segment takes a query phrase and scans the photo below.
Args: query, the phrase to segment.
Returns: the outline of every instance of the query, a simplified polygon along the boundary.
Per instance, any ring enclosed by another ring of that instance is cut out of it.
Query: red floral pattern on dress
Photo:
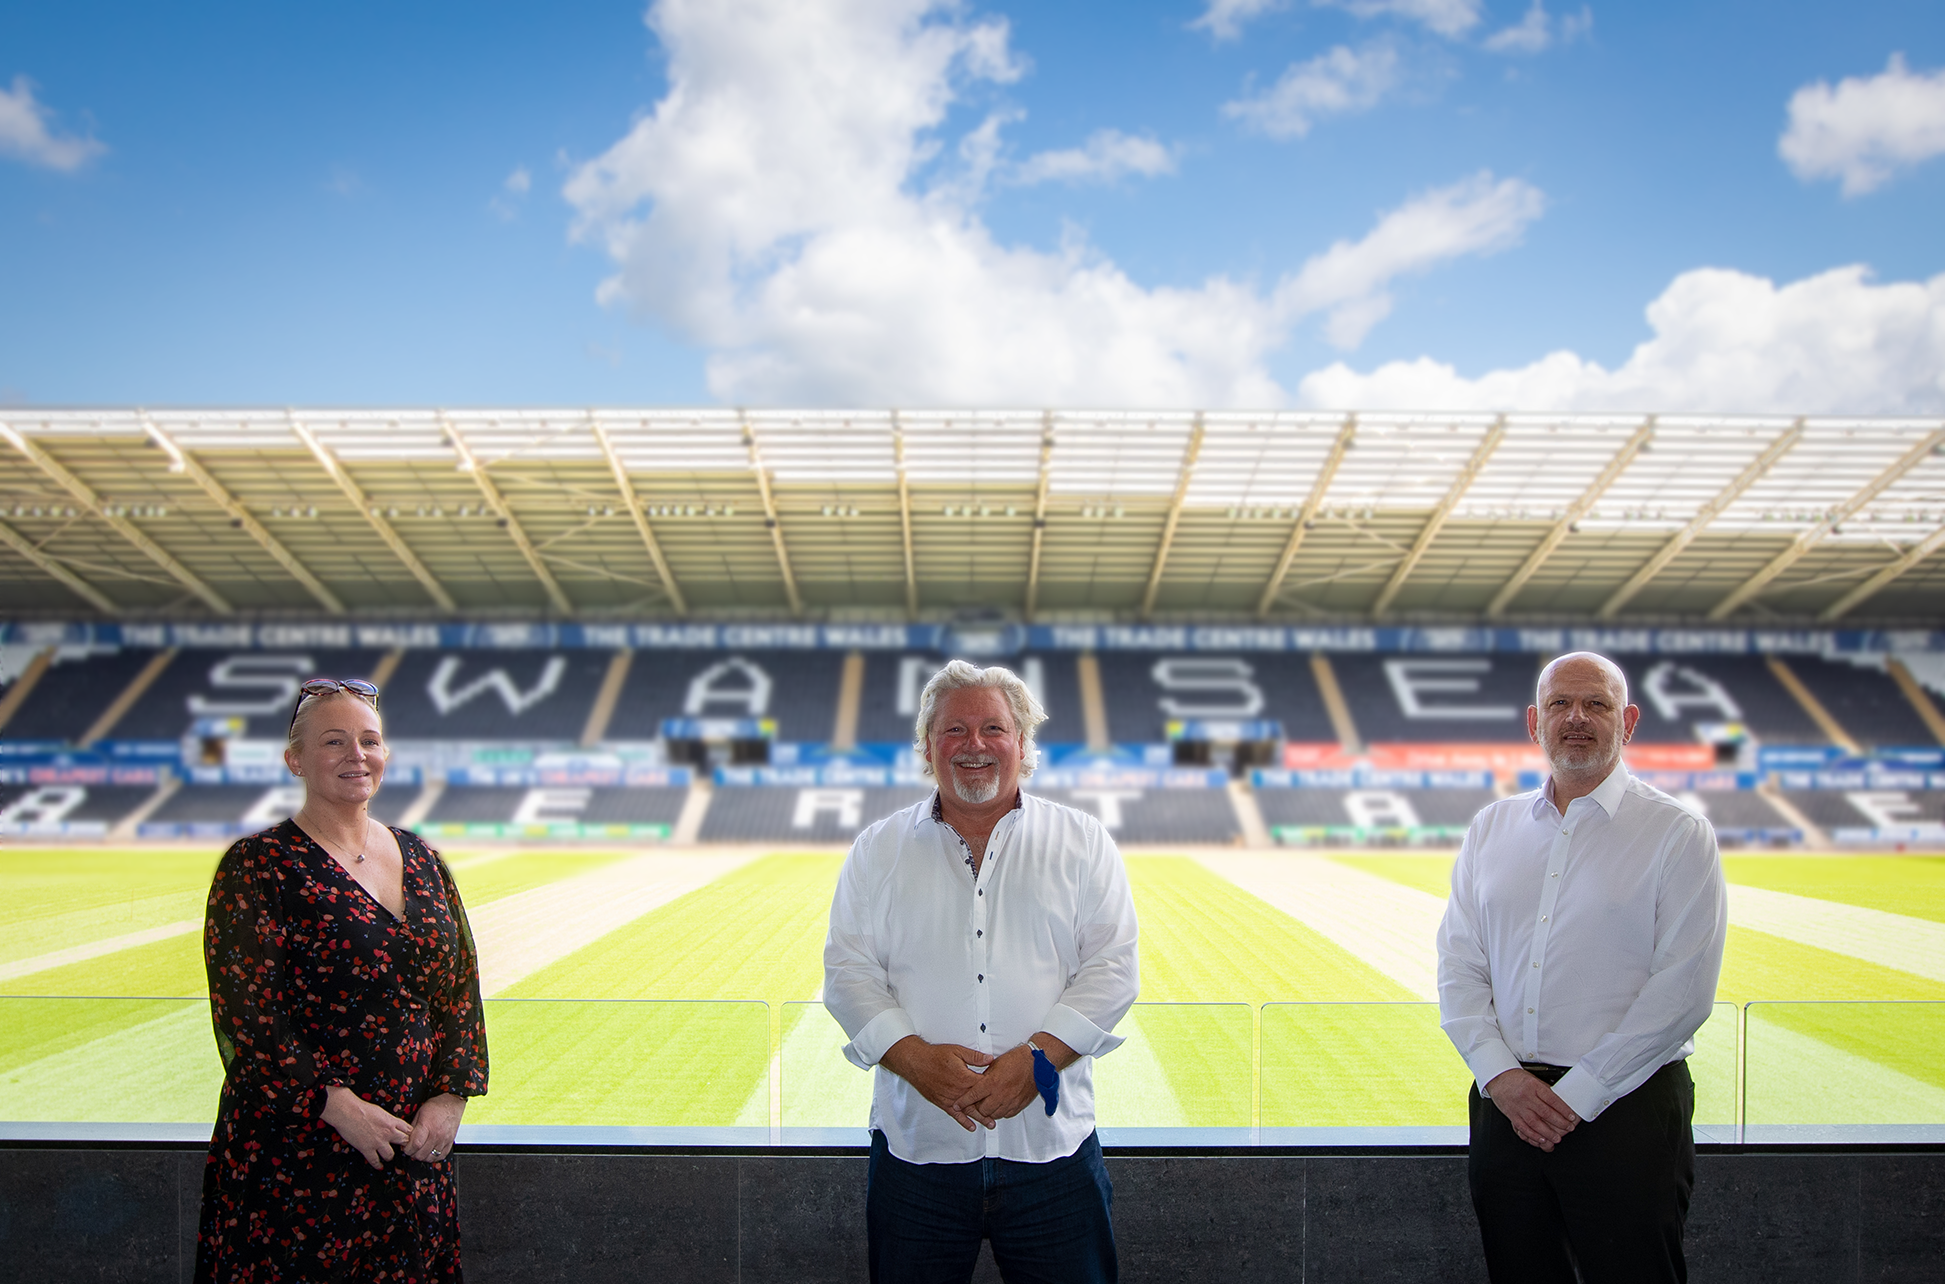
[[[417,1162],[401,1154],[376,1171],[321,1118],[328,1086],[339,1083],[409,1122],[425,1100],[442,1093],[478,1097],[487,1089],[487,1055],[476,954],[461,900],[443,860],[412,833],[394,829],[403,858],[404,915],[396,919],[293,821],[234,843],[219,864],[209,898],[204,939],[214,1030],[227,1073],[205,1172],[195,1280],[230,1284],[329,1280],[410,1284],[461,1279],[457,1197],[451,1161]]]

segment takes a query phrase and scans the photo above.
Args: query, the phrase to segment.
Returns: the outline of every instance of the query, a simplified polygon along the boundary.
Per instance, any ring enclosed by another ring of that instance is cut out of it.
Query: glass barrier
[[[1271,1003],[1262,1008],[1261,1121],[1262,1128],[1340,1128],[1465,1127],[1469,1074],[1439,1026],[1436,1002],[1367,1003]]]
[[[713,1001],[494,999],[485,1001],[491,1068],[491,1092],[468,1106],[465,1124],[595,1127],[769,1127],[771,1123],[772,1043],[768,1004],[757,1001]]]
[[[863,1070],[850,1063],[841,1052],[848,1039],[821,1001],[782,1003],[779,1024],[781,1039],[779,1061],[781,1127],[788,1129],[816,1128],[857,1130],[848,1140],[853,1144],[861,1144],[869,1117],[875,1072]]]
[[[1465,1128],[1470,1074],[1440,1027],[1436,1002],[1395,1003],[1274,1003],[1262,1009],[1261,1126],[1265,1128]],[[1709,1140],[1732,1141],[1737,1109],[1739,1031],[1735,1004],[1717,1003],[1711,1018],[1698,1032],[1690,1069],[1696,1083],[1695,1125],[1710,1130]]]
[[[1252,1121],[1252,1081],[1253,1013],[1248,1004],[1193,1004],[1137,1003],[1116,1029],[1127,1041],[1093,1065],[1097,1120],[1103,1128],[1250,1128]],[[780,1023],[781,1125],[785,1128],[865,1128],[869,1116],[873,1075],[848,1063],[841,1050],[847,1039],[821,1003],[786,1003]]]
[[[1254,1122],[1254,1074],[1255,1014],[1249,1004],[1137,1003],[1115,1029],[1127,1041],[1095,1062],[1094,1072],[1097,1121],[1101,1127],[1117,1129],[1198,1128],[1250,1129]]]
[[[772,1035],[767,1005],[760,1002],[501,1000],[486,1000],[492,1092],[468,1105],[466,1126],[771,1127]],[[205,998],[6,997],[0,997],[0,1122],[67,1123],[212,1124],[217,1110],[223,1075]]]
[[[1745,1008],[1745,1140],[1750,1142],[1815,1141],[1945,1141],[1945,1001],[1833,1001],[1829,1002],[1751,1002]]]
[[[216,1116],[223,1077],[206,998],[56,997],[0,996],[0,1119],[8,1122],[198,1124],[205,1134]]]
[[[1727,1144],[1736,1141],[1736,1128],[1741,1116],[1741,1009],[1732,1002],[1716,1002],[1710,1017],[1694,1035],[1695,1050],[1687,1062],[1695,1089],[1694,1123],[1698,1141]]]

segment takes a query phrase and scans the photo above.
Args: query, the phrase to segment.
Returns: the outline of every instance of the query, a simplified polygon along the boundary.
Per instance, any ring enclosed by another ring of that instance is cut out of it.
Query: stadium
[[[319,673],[377,684],[393,753],[375,813],[430,840],[454,866],[480,947],[495,1074],[461,1134],[486,1192],[515,1161],[623,1153],[670,1165],[743,1154],[854,1162],[870,1093],[819,1000],[825,915],[844,848],[865,825],[930,793],[911,743],[919,687],[949,657],[1013,668],[1049,712],[1029,789],[1095,814],[1123,849],[1142,922],[1142,998],[1098,1075],[1103,1141],[1128,1159],[1212,1154],[1304,1165],[1316,1211],[1353,1206],[1306,1251],[1313,1268],[1407,1204],[1433,1210],[1385,1242],[1395,1278],[1469,1277],[1437,1245],[1472,1240],[1462,1193],[1396,1164],[1463,1156],[1467,1073],[1437,1025],[1432,944],[1458,839],[1482,805],[1539,784],[1544,764],[1523,723],[1540,665],[1568,649],[1598,649],[1622,664],[1642,714],[1628,766],[1713,823],[1731,886],[1729,946],[1714,1016],[1698,1037],[1696,1126],[1721,1203],[1693,1232],[1700,1264],[1750,1260],[1756,1160],[1811,1153],[1860,1203],[1888,1210],[1897,1167],[1841,1167],[1945,1144],[1945,824],[1945,419],[1581,415],[677,410],[99,410],[0,412],[0,914],[0,1130],[22,1145],[122,1147],[192,1181],[220,1085],[199,946],[204,894],[223,846],[288,816],[303,797],[279,757],[297,683]],[[1128,1179],[1130,1261],[1192,1231],[1157,1175]],[[826,1277],[780,1240],[765,1249],[796,1278]],[[474,1217],[484,1253],[514,1234]],[[1285,1251],[1237,1231],[1263,1262]]]

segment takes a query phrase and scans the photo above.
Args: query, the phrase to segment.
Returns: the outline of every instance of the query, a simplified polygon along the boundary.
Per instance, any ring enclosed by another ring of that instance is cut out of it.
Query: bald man
[[[1576,652],[1546,665],[1527,713],[1529,735],[1544,751],[1550,773],[1542,788],[1493,803],[1474,818],[1454,866],[1451,898],[1438,935],[1441,1024],[1471,1070],[1469,1180],[1492,1281],[1644,1283],[1687,1279],[1682,1242],[1694,1171],[1693,1084],[1684,1062],[1713,1003],[1726,931],[1726,892],[1715,835],[1707,821],[1629,774],[1620,756],[1640,717],[1618,665],[1591,652]]]

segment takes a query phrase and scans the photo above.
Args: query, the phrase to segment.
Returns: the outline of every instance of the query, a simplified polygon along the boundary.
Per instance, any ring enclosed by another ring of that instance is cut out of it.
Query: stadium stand
[[[1374,833],[1463,830],[1480,810],[1493,801],[1497,795],[1490,789],[1392,789],[1268,788],[1258,790],[1255,795],[1266,826],[1275,834],[1279,829],[1320,829]],[[1422,839],[1436,834],[1417,833]]]
[[[635,653],[606,735],[609,740],[644,741],[658,738],[664,718],[771,719],[777,723],[776,739],[823,744],[832,736],[844,656],[836,651],[750,651],[644,651]]]
[[[131,814],[155,792],[154,786],[58,784],[54,785],[0,785],[0,835],[11,836],[55,835],[77,837],[105,836],[121,819]]]
[[[303,787],[293,782],[285,784],[188,784],[178,790],[141,824],[139,832],[143,838],[226,838],[257,832],[290,817],[303,803]],[[396,824],[409,810],[421,791],[416,786],[406,785],[385,788],[372,803],[371,814],[385,824]]]
[[[1791,657],[1787,662],[1790,669],[1848,734],[1866,749],[1935,745],[1938,741],[1902,691],[1885,671],[1813,657]]]
[[[874,652],[866,655],[856,737],[859,743],[911,743],[919,696],[925,683],[950,657],[935,653]],[[1020,674],[1048,714],[1048,720],[1035,734],[1042,745],[1081,743],[1086,739],[1074,653],[1053,653],[997,657],[964,657],[979,665],[999,664]]]
[[[580,737],[610,661],[610,652],[587,650],[408,651],[383,690],[387,736],[393,740],[572,742]]]
[[[1078,808],[1095,816],[1121,845],[1163,843],[1229,844],[1241,838],[1241,828],[1227,792],[1220,789],[1141,790],[1137,789],[1067,789],[1035,788],[1030,780],[1025,787],[1050,800]]]
[[[848,844],[866,825],[929,796],[930,786],[881,787],[792,787],[720,788],[715,791],[699,832],[700,840],[736,842],[781,841]]]
[[[545,786],[541,787],[471,786],[449,788],[436,800],[419,826],[429,836],[517,837],[524,832],[543,831],[557,837],[602,836],[613,830],[665,830],[673,826],[680,814],[688,791],[682,788]]]
[[[1882,789],[1847,790],[1785,790],[1784,797],[1839,844],[1908,841],[1945,842],[1945,792],[1934,790]]]
[[[1681,801],[1695,808],[1711,822],[1723,847],[1742,846],[1783,845],[1803,839],[1802,831],[1778,811],[1766,796],[1753,790],[1703,790],[1679,795]]]
[[[57,648],[51,666],[4,729],[7,740],[77,743],[157,654],[136,648],[104,652],[78,647]]]
[[[1631,693],[1643,710],[1642,727],[1648,738],[1694,742],[1696,724],[1740,723],[1761,743],[1771,745],[1824,745],[1830,740],[1760,656],[1700,656],[1630,663]]]
[[[1111,738],[1122,743],[1154,743],[1167,739],[1166,724],[1171,721],[1204,720],[1238,721],[1273,720],[1282,723],[1285,739],[1321,743],[1337,739],[1305,656],[1282,653],[1235,655],[1205,654],[1186,655],[1116,652],[1099,656],[1101,680]]]
[[[1366,743],[1427,741],[1477,743],[1526,741],[1525,710],[1532,701],[1537,668],[1535,656],[1519,654],[1471,655],[1356,655],[1332,656],[1331,662],[1357,730]]]
[[[242,718],[244,738],[284,740],[300,684],[310,677],[369,678],[385,653],[374,650],[249,651],[186,649],[177,655],[115,725],[112,734],[117,739],[177,740],[190,732],[199,719]]]

